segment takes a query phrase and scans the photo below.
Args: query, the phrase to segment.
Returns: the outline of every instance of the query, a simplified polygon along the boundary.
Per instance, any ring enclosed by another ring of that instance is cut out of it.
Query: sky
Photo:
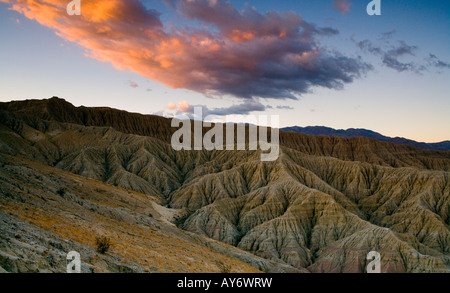
[[[181,114],[191,114],[196,106],[202,107],[204,115],[213,115],[218,122],[226,115],[238,123],[246,115],[280,115],[280,126],[326,126],[339,129],[365,128],[393,137],[399,136],[425,142],[450,140],[450,2],[435,0],[381,0],[381,15],[369,16],[365,10],[370,0],[249,0],[245,1],[199,0],[81,0],[81,15],[68,15],[66,9],[69,0],[0,0],[0,101],[49,98],[56,95],[78,106],[107,106],[134,112],[170,117]]]

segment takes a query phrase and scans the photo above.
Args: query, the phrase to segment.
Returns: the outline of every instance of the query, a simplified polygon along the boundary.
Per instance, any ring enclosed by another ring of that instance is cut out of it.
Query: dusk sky
[[[69,16],[66,12],[67,0],[0,0],[0,101],[48,98],[54,96],[63,98],[77,106],[105,106],[146,114],[171,115],[191,112],[194,106],[202,105],[208,115],[236,115],[255,114],[280,115],[280,126],[327,126],[335,128],[367,128],[391,137],[399,136],[426,142],[450,141],[450,1],[428,0],[382,0],[382,16],[369,16],[366,12],[367,0],[281,0],[277,1],[165,0],[81,0],[81,16]]]

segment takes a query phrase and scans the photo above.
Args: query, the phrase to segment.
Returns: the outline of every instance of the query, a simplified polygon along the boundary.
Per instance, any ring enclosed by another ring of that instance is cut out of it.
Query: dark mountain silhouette
[[[388,142],[402,145],[406,145],[424,149],[437,150],[445,151],[450,150],[450,141],[446,141],[435,143],[429,143],[419,142],[412,140],[400,137],[396,137],[394,138],[385,136],[379,133],[369,130],[365,129],[361,129],[351,128],[346,130],[340,129],[335,129],[323,126],[312,126],[304,127],[295,126],[291,127],[282,128],[282,130],[287,132],[292,131],[294,132],[312,135],[317,135],[334,136],[347,138],[360,137],[366,137],[376,139],[380,141]]]

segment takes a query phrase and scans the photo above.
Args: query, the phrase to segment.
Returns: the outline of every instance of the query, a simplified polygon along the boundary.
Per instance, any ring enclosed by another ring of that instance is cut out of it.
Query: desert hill
[[[11,126],[14,121],[21,121],[37,130],[44,131],[48,128],[51,121],[87,126],[110,127],[122,133],[153,137],[169,144],[172,134],[177,130],[171,127],[169,119],[158,116],[137,114],[105,107],[92,108],[84,107],[76,107],[62,99],[54,97],[46,100],[37,100],[15,101],[7,103],[0,103],[1,119],[3,124]],[[411,166],[428,169],[450,170],[450,151],[445,152],[421,149],[409,146],[383,142],[378,140],[364,137],[348,138],[342,138],[331,136],[321,136],[309,135],[280,131],[280,145],[312,155],[336,157],[343,160],[358,161],[394,167],[406,167]]]
[[[157,260],[171,266],[171,271],[184,271],[175,265],[176,259],[155,253],[166,246],[186,262],[185,253],[179,246],[193,245],[189,258],[204,263],[197,271],[217,271],[216,258],[225,263],[236,263],[238,271],[352,272],[363,272],[367,262],[365,257],[370,250],[378,250],[382,255],[382,270],[386,272],[450,272],[450,153],[394,144],[367,138],[341,138],[280,132],[281,147],[279,160],[261,163],[259,151],[174,151],[169,144],[171,135],[176,129],[170,128],[170,120],[161,117],[137,114],[106,108],[75,107],[64,100],[54,98],[49,100],[0,103],[0,158],[2,163],[0,183],[0,209],[5,233],[2,237],[0,266],[5,270],[16,267],[25,257],[33,258],[33,248],[9,239],[14,236],[5,224],[25,226],[29,241],[39,242],[42,236],[71,241],[92,255],[91,267],[99,258],[113,271],[132,267],[143,272]],[[91,225],[97,225],[102,233],[113,235],[116,242],[121,243],[107,256],[96,255],[89,246],[93,241],[83,233]],[[51,218],[59,218],[68,225],[70,218],[76,219],[80,229],[66,234]],[[54,266],[42,256],[38,262],[51,271]],[[147,263],[136,261],[141,252]],[[122,236],[127,231],[137,229],[131,236]],[[63,187],[65,197],[58,196],[57,191]],[[132,249],[123,244],[129,241],[133,242]],[[165,268],[153,265],[155,272]],[[163,214],[176,215],[165,220]],[[200,252],[209,251],[201,259]],[[153,241],[160,245],[148,247]]]

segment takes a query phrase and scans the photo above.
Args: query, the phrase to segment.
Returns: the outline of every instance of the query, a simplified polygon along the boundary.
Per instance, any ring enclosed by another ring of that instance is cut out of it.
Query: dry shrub
[[[225,262],[220,261],[216,261],[216,265],[219,269],[221,274],[222,273],[227,274],[231,273],[231,269],[232,270],[230,265],[223,263]]]
[[[111,239],[110,238],[105,236],[101,236],[96,238],[96,248],[99,253],[104,254],[107,252],[112,245]]]

